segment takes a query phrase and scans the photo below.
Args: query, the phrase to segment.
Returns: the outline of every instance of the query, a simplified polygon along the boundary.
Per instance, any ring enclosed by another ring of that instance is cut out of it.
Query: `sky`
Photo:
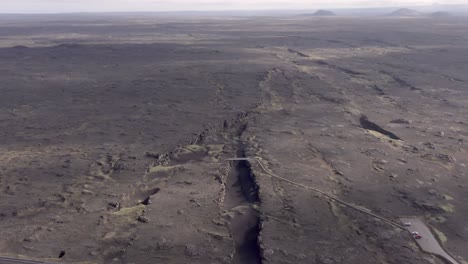
[[[280,9],[308,9],[329,8],[370,7],[401,6],[431,5],[436,2],[433,0],[0,0],[0,13],[52,13],[75,12],[97,12],[120,11],[128,12],[133,11],[171,11],[194,10],[257,10]],[[468,0],[438,0],[437,4],[468,4]]]

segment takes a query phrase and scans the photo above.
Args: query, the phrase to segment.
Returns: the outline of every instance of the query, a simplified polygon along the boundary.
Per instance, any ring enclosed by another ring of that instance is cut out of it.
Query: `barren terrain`
[[[315,263],[319,264],[346,263],[444,263],[437,257],[421,252],[409,233],[351,209],[309,190],[271,177],[259,164],[275,174],[299,184],[316,188],[391,220],[406,216],[420,217],[430,226],[444,248],[461,263],[468,261],[468,89],[468,19],[456,17],[441,19],[432,18],[272,17],[180,17],[120,14],[116,15],[27,16],[0,16],[0,255],[69,263]],[[256,157],[260,162],[225,161],[233,157]]]

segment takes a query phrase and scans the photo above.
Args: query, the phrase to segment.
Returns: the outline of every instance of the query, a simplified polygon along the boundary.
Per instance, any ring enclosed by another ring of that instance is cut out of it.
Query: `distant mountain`
[[[443,11],[437,11],[439,12],[435,12],[428,15],[431,17],[436,18],[440,18],[451,17],[452,15],[451,13]]]
[[[335,13],[331,12],[333,11],[323,10],[318,10],[312,15],[315,16],[335,16]]]
[[[403,17],[411,17],[420,16],[424,15],[421,12],[414,10],[406,8],[401,8],[387,15],[390,15],[388,16]]]

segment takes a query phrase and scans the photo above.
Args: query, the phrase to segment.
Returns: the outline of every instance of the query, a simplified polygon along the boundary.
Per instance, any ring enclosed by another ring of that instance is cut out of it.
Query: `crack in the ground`
[[[409,65],[394,64],[390,63],[378,62],[377,65],[382,65],[386,67],[396,69],[398,70],[402,70],[404,66],[405,73],[406,72],[410,72],[416,74],[422,74],[434,76],[439,76],[444,79],[448,80],[452,82],[465,83],[466,81],[456,77],[441,73],[437,71],[413,67],[407,66]],[[384,72],[387,73],[388,75],[388,72]]]
[[[140,203],[144,205],[149,205],[151,202],[151,197],[156,194],[160,191],[160,188],[155,188],[153,189],[148,191],[146,195],[148,196]]]
[[[314,62],[319,65],[326,66],[332,69],[337,70],[346,74],[357,76],[364,75],[364,73],[359,72],[340,66],[334,65],[322,60],[318,60]]]
[[[227,212],[223,215],[226,217],[227,227],[233,239],[235,249],[232,258],[231,263],[236,264],[258,264],[262,262],[262,256],[259,241],[260,228],[261,224],[260,215],[258,207],[260,202],[259,193],[259,188],[252,170],[251,165],[248,161],[232,161],[228,169],[227,176],[223,181],[224,189],[222,200],[222,206]],[[236,122],[228,126],[226,130],[228,139],[230,143],[232,152],[237,157],[246,157],[246,145],[242,138],[248,127],[246,118],[241,118]]]
[[[416,87],[405,80],[404,80],[397,76],[388,72],[384,71],[379,71],[379,73],[387,76],[392,79],[395,83],[397,83],[399,86],[408,88],[411,90],[416,91],[423,90],[421,89]]]
[[[301,57],[309,58],[310,56],[306,54],[296,50],[292,49],[291,50],[289,47],[288,52],[292,53]]]
[[[338,40],[325,40],[330,43],[339,44],[352,48],[356,48],[358,46],[351,44],[350,44],[344,41]]]
[[[380,96],[386,95],[385,94],[384,90],[377,85],[376,86],[375,84],[371,86],[373,90],[375,90],[378,94]]]
[[[247,128],[247,123],[251,116],[257,115],[264,111],[268,112],[281,105],[277,93],[269,86],[273,78],[282,78],[287,82],[291,82],[282,69],[275,68],[266,72],[259,84],[263,92],[263,100],[259,106],[247,112],[241,112],[231,119],[227,119],[220,123],[212,124],[196,134],[191,138],[166,152],[160,153],[147,152],[146,157],[154,160],[148,166],[140,181],[134,185],[134,189],[128,195],[127,202],[134,202],[143,208],[152,203],[152,197],[166,184],[168,179],[188,162],[199,160],[200,156],[206,155],[209,148],[208,142],[225,142],[234,152],[239,157],[245,157],[246,147],[242,138]],[[226,214],[229,232],[235,242],[233,258],[231,263],[262,263],[261,247],[259,243],[259,238],[261,226],[261,220],[259,210],[259,190],[249,161],[238,161],[231,163],[229,177],[220,183],[225,185],[225,191],[221,200],[223,207],[227,210]],[[146,222],[143,214],[137,221]],[[200,148],[204,151],[199,152]]]
[[[259,201],[258,188],[255,182],[249,161],[234,161],[226,183],[226,189],[224,201],[224,205],[229,211],[229,230],[235,242],[235,250],[232,261],[233,264],[256,264],[261,263],[261,254],[259,242],[260,226],[260,220],[259,213],[256,209]],[[238,157],[245,157],[245,151],[241,148],[238,152]]]
[[[360,123],[361,127],[368,130],[372,130],[389,137],[390,138],[396,140],[401,140],[401,138],[397,136],[393,133],[389,131],[384,129],[375,123],[371,122],[365,115],[362,115],[360,118]]]
[[[365,40],[364,38],[364,43],[369,44],[367,43],[371,43],[374,42],[372,43],[382,44],[386,46],[394,47],[398,47],[398,45],[385,41],[377,39],[367,38]]]
[[[258,85],[262,92],[262,100],[260,104],[257,109],[261,111],[275,111],[282,110],[283,108],[282,102],[277,94],[271,87],[270,83],[276,74],[281,74],[284,76],[283,70],[276,68],[267,71]]]

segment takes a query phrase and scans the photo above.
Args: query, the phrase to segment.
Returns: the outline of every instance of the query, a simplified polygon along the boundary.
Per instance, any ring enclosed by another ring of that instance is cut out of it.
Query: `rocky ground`
[[[468,181],[467,176],[468,152],[468,20],[461,18],[382,18],[246,17],[214,18],[138,16],[128,15],[0,17],[0,218],[0,255],[73,263],[443,263],[440,259],[420,251],[408,233],[334,202],[311,191],[271,177],[260,165],[277,175],[300,184],[322,190],[394,221],[401,216],[418,216],[428,223],[444,247],[463,264],[468,260]],[[231,157],[257,157],[259,162],[227,162]]]

